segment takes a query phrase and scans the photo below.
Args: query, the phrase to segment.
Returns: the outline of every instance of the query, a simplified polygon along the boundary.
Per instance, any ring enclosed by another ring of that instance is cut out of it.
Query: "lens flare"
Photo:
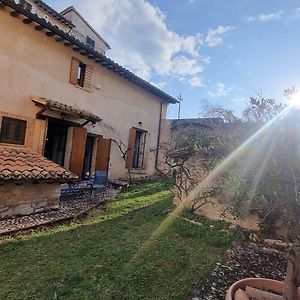
[[[300,109],[300,92],[297,92],[293,94],[289,100],[289,105],[295,108]]]
[[[254,159],[253,155],[258,154],[256,160],[261,163],[255,179],[252,183],[251,189],[254,193],[260,180],[265,166],[275,145],[276,135],[279,133],[277,129],[280,122],[291,110],[292,106],[290,105],[284,109],[284,110],[255,133],[219,164],[215,169],[211,171],[203,181],[198,184],[194,190],[190,192],[188,196],[183,200],[181,204],[176,207],[173,212],[168,215],[158,227],[154,230],[149,238],[132,258],[129,263],[133,263],[137,258],[148,250],[155,241],[157,237],[163,233],[172,223],[175,218],[179,216],[190,203],[204,190],[212,186],[217,178],[223,174],[229,168],[238,163],[242,162],[245,166],[249,166],[253,163]],[[242,168],[242,172],[245,177],[247,171]],[[258,151],[254,149],[257,147],[261,147]],[[300,93],[299,95],[299,108],[300,106]]]

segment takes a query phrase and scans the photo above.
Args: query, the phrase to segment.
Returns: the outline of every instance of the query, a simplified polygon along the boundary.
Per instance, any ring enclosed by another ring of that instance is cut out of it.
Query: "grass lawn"
[[[169,190],[170,182],[164,180],[139,183],[126,189],[118,198],[116,202],[111,202],[105,210],[94,211],[90,216],[80,223],[60,226],[55,229],[13,239],[7,239],[0,242],[0,300],[13,299],[148,299],[186,299],[196,283],[210,273],[216,262],[220,260],[224,252],[234,240],[240,238],[239,232],[230,232],[223,222],[213,222],[200,217],[194,217],[204,226],[198,226],[177,218],[159,235],[151,237],[153,232],[167,216],[172,207],[171,194]]]

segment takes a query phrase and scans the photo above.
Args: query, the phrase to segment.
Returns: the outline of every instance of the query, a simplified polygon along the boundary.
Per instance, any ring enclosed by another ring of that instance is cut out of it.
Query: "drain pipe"
[[[161,102],[160,105],[160,110],[159,125],[158,129],[157,146],[155,162],[155,169],[160,172],[161,172],[158,168],[158,161],[159,149],[161,133],[162,117],[163,102]]]

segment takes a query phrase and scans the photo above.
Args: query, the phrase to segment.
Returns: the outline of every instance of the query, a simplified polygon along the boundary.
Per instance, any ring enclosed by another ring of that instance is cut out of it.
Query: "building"
[[[98,170],[108,172],[109,178],[126,178],[129,169],[132,177],[155,176],[162,119],[166,118],[168,103],[177,103],[177,100],[111,60],[104,54],[110,48],[108,44],[80,15],[72,6],[61,13],[57,12],[42,1],[34,0],[0,0],[0,33],[1,37],[0,58],[1,69],[0,81],[0,218],[14,213],[23,214],[19,206],[24,204],[21,198],[16,199],[10,213],[1,213],[10,207],[10,193],[20,188],[21,183],[31,194],[24,207],[40,201],[38,188],[31,185],[46,184],[56,185],[69,180],[86,177]],[[47,194],[43,198],[43,208],[47,207]],[[58,195],[55,201],[51,198],[51,208],[58,200]],[[39,164],[46,167],[34,169]],[[11,152],[14,159],[10,160]],[[18,162],[23,159],[21,166]],[[26,214],[31,211],[25,209]],[[44,157],[48,159],[46,164]]]

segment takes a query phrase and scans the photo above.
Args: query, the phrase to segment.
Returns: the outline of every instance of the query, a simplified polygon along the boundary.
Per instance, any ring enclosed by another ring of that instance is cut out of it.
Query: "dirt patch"
[[[211,202],[206,204],[196,211],[196,214],[202,215],[214,220],[222,220],[249,230],[255,231],[259,231],[259,220],[258,216],[254,215],[250,215],[242,219],[235,218],[234,216],[229,213],[223,214],[225,210],[225,206],[219,203],[215,200],[211,200]]]
[[[283,281],[285,276],[286,264],[286,258],[283,252],[251,243],[248,244],[236,245],[226,253],[227,255],[223,263],[217,264],[210,277],[202,281],[194,290],[190,298],[188,299],[199,300],[205,300],[209,299],[220,300],[224,300],[228,288],[235,282],[243,278],[256,277],[261,277]]]

